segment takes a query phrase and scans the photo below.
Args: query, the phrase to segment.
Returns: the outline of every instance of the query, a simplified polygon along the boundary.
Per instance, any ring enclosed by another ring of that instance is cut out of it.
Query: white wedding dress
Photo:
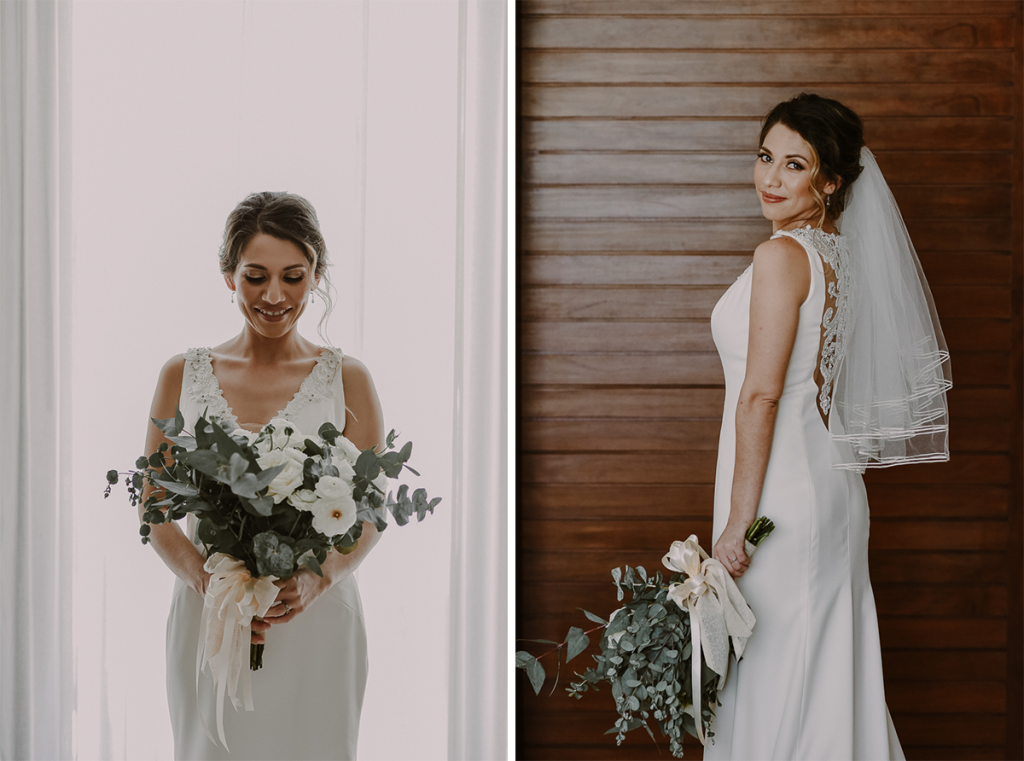
[[[778,408],[771,453],[758,512],[774,521],[776,529],[762,545],[738,584],[757,620],[741,662],[733,662],[712,729],[714,737],[705,750],[705,759],[755,760],[904,759],[903,753],[886,706],[876,612],[868,571],[869,516],[865,488],[860,473],[832,468],[836,449],[820,410],[827,409],[838,338],[846,327],[846,246],[841,236],[801,229],[781,233],[801,242],[811,263],[812,285],[800,309],[798,331]],[[716,478],[713,533],[716,541],[728,520],[735,458],[735,412],[746,369],[752,266],[727,290],[712,312],[712,331],[725,371],[726,393]]]
[[[213,737],[217,736],[213,685],[207,671],[199,679],[199,703],[197,708],[196,659],[203,599],[179,579],[175,586],[167,628],[167,688],[177,759],[355,759],[359,722],[368,669],[366,637],[361,602],[355,578],[350,575],[290,622],[274,627],[267,633],[262,669],[251,673],[254,711],[235,710],[228,700],[224,710],[224,729],[230,752],[209,740],[200,719],[200,711]],[[315,433],[326,420],[343,430],[345,422],[345,404],[341,370],[342,354],[336,349],[325,349],[297,394],[278,416],[288,418],[303,432]],[[208,348],[187,351],[179,405],[189,432],[199,415],[217,416],[234,426],[237,422],[223,397],[213,370]],[[194,541],[195,523],[189,515],[188,533]]]

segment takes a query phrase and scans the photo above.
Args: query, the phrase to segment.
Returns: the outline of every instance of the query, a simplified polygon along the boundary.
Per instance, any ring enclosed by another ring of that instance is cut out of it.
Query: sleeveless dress
[[[216,738],[214,691],[208,672],[202,673],[199,683],[199,705],[197,709],[196,662],[203,599],[179,579],[175,585],[167,627],[166,652],[168,697],[177,759],[355,759],[359,722],[368,669],[366,635],[360,598],[355,577],[351,575],[333,587],[298,617],[267,632],[263,668],[250,674],[255,711],[235,711],[229,700],[224,710],[225,734],[230,752],[209,740],[198,715],[201,708],[206,725]],[[315,432],[328,420],[342,431],[345,423],[345,404],[341,370],[342,352],[326,348],[290,403],[276,416],[288,418],[303,432]],[[179,405],[189,432],[202,413],[237,424],[214,375],[208,348],[187,351]],[[195,538],[195,523],[189,515],[188,534],[202,553],[204,548]]]
[[[793,238],[805,248],[811,267],[811,287],[800,308],[797,335],[778,408],[770,457],[758,511],[775,521],[775,530],[757,552],[747,572],[737,582],[757,620],[741,662],[732,665],[712,729],[714,736],[705,750],[705,759],[867,759],[904,759],[903,753],[886,707],[876,610],[868,570],[869,514],[861,473],[831,468],[836,448],[826,426],[833,374],[841,358],[842,336],[848,321],[846,262],[848,255],[843,237],[805,228],[775,233]],[[716,477],[713,536],[716,542],[728,521],[735,459],[735,412],[746,369],[752,275],[752,264],[723,295],[711,314],[713,336],[724,367],[726,392]]]

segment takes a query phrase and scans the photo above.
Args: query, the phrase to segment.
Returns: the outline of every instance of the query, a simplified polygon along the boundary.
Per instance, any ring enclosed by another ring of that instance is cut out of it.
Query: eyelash
[[[245,277],[246,281],[252,284],[259,284],[265,281],[265,277],[254,277],[246,275]],[[291,284],[296,284],[301,283],[304,279],[303,275],[298,277],[284,278],[285,282]]]
[[[760,152],[758,155],[758,160],[764,163],[771,163],[771,157],[768,153]],[[798,162],[796,161],[790,161],[787,166],[790,166],[796,170],[801,171],[805,168]]]

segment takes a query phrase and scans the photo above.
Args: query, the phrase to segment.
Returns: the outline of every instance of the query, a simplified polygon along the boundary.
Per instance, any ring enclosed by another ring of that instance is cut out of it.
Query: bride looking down
[[[196,660],[203,601],[210,575],[204,569],[203,545],[195,539],[195,520],[189,515],[188,535],[174,522],[152,526],[152,546],[177,577],[167,628],[167,689],[177,759],[354,759],[367,672],[366,635],[355,571],[380,537],[372,523],[366,523],[355,550],[346,556],[332,550],[323,565],[323,578],[303,568],[288,579],[275,582],[280,591],[264,620],[253,619],[252,641],[274,648],[251,678],[255,712],[227,710],[223,718],[232,753],[209,741],[202,722],[212,728],[216,693],[206,670],[200,676],[197,705]],[[384,440],[383,414],[373,382],[364,364],[335,348],[318,346],[298,333],[297,322],[314,293],[330,303],[327,252],[314,208],[304,198],[290,193],[266,192],[251,194],[235,208],[227,221],[219,262],[224,281],[243,318],[241,333],[212,348],[194,348],[171,358],[161,370],[149,416],[170,419],[178,406],[190,431],[200,415],[214,416],[255,432],[275,417],[287,418],[303,431],[315,431],[330,421],[361,450],[380,446]],[[144,451],[156,451],[164,435],[150,423]]]

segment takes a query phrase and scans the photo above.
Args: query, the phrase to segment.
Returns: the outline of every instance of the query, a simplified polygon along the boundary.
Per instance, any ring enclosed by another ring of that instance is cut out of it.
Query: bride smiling
[[[354,572],[380,537],[372,523],[366,523],[356,549],[346,556],[332,550],[323,566],[323,578],[303,568],[288,579],[275,582],[280,591],[266,617],[252,622],[253,643],[272,642],[273,654],[251,678],[255,711],[225,711],[224,724],[232,753],[207,739],[217,695],[206,671],[196,677],[196,656],[204,597],[210,577],[191,515],[186,534],[174,522],[152,526],[151,543],[177,577],[167,628],[167,673],[168,695],[177,759],[290,759],[355,758],[360,715],[367,677],[366,631]],[[244,321],[239,334],[212,348],[193,348],[168,360],[160,374],[149,416],[159,419],[173,417],[179,407],[189,431],[203,414],[249,430],[258,430],[275,417],[287,418],[303,431],[314,431],[329,421],[360,449],[380,446],[384,439],[383,416],[373,381],[364,365],[335,348],[318,346],[298,333],[297,322],[315,292],[330,305],[327,252],[314,208],[302,197],[281,191],[250,194],[228,217],[220,257],[220,270]],[[150,423],[145,451],[155,451],[165,437]]]

